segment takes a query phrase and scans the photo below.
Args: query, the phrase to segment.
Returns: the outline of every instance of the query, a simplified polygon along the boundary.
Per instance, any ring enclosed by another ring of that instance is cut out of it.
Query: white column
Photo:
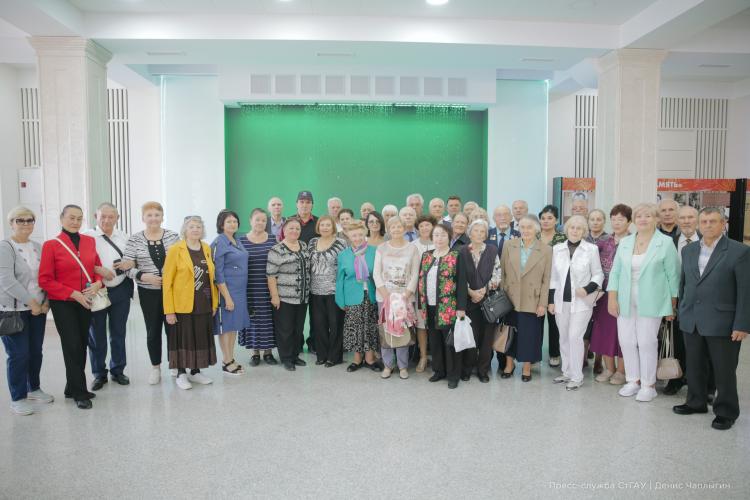
[[[655,202],[657,182],[656,146],[659,112],[660,66],[666,55],[664,50],[622,49],[611,52],[598,60],[599,79],[596,154],[596,204],[606,210],[617,203],[624,203],[632,206],[640,202]]]
[[[92,41],[78,37],[31,37],[30,42],[38,56],[42,138],[42,156],[44,183],[44,213],[47,237],[53,236],[59,229],[59,211],[67,204],[76,204],[82,206],[87,223],[91,224],[95,208],[99,203],[110,200],[111,195],[108,144],[106,63],[112,58],[110,53]]]

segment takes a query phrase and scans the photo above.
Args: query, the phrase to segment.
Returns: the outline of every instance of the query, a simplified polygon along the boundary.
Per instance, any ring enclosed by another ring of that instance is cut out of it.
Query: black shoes
[[[269,365],[277,365],[278,363],[277,361],[272,354],[268,353],[270,354],[265,354],[263,357],[264,362]]]
[[[335,363],[331,361],[326,361],[325,363],[325,367],[328,368],[335,366],[338,363]]]
[[[84,399],[86,400],[78,400],[75,402],[78,409],[80,409],[87,410],[92,408],[92,402],[88,399]]]
[[[91,389],[93,391],[97,391],[103,388],[103,387],[108,381],[106,377],[107,376],[103,377],[99,377],[94,380],[92,384]]]
[[[528,382],[532,380],[532,376],[531,374],[527,375],[523,375],[522,373],[522,377],[521,377],[523,382]]]
[[[445,378],[445,375],[444,375],[437,373],[435,373],[429,378],[429,382],[437,382]]]
[[[115,375],[111,375],[112,380],[120,385],[129,385],[130,383],[129,377],[123,374],[119,374]]]
[[[684,385],[685,385],[683,381],[679,379],[673,379],[668,382],[663,391],[664,395],[673,395],[677,394]]]
[[[510,372],[507,372],[503,371],[500,376],[501,376],[501,378],[505,379],[513,377],[515,370],[515,364]]]
[[[360,369],[365,364],[364,362],[356,363],[352,362],[347,368],[346,371],[349,372],[354,372]]]
[[[96,397],[96,394],[92,392],[87,392],[86,391],[85,396],[88,399],[92,399]],[[66,399],[72,399],[73,397],[71,393],[65,392],[64,394]]]
[[[490,380],[489,376],[486,374],[480,374],[479,373],[478,378],[481,383],[488,383]]]
[[[465,374],[467,375],[461,375],[461,377],[460,377],[462,381],[467,382],[469,381],[471,376],[470,374]]]
[[[259,366],[261,358],[260,359],[260,355],[252,355],[249,362],[250,366],[255,367]]]
[[[381,362],[379,361],[375,361],[374,363],[370,364],[366,362],[364,362],[364,366],[375,372],[382,372],[383,370],[383,366]]]
[[[307,364],[307,363],[298,357],[292,361],[293,364],[297,366],[306,366]]]
[[[296,369],[296,367],[294,363],[292,362],[284,362],[283,364],[284,368],[288,371],[295,371]]]
[[[726,430],[730,429],[733,425],[735,421],[731,419],[724,417],[716,416],[712,422],[711,427],[718,430]]]
[[[704,414],[708,412],[707,408],[697,409],[691,407],[686,404],[681,404],[683,405],[678,405],[673,407],[673,411],[675,414],[682,415],[700,414]]]
[[[327,361],[323,360],[316,360],[315,365],[318,366],[323,365],[327,363]]]
[[[448,385],[448,387],[449,389],[453,389],[457,388],[459,382],[457,381],[459,380],[449,380]]]

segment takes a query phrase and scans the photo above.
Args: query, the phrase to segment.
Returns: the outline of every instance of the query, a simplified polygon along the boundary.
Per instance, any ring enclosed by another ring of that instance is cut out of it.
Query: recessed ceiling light
[[[446,4],[450,1],[448,0],[426,0],[426,2],[428,5],[435,6],[441,6]]]
[[[542,62],[544,63],[555,62],[555,59],[549,58],[539,58],[529,57],[527,58],[521,58],[522,63],[523,62]]]
[[[149,51],[148,50],[147,55],[152,56],[183,56],[187,55],[185,51]]]

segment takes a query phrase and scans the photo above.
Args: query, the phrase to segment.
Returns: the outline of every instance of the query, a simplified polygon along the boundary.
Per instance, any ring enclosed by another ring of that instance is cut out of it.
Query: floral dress
[[[445,256],[435,259],[433,250],[424,253],[421,260],[418,287],[418,306],[421,318],[427,323],[428,293],[428,274],[433,265],[437,265],[436,313],[435,324],[438,329],[446,329],[451,327],[455,321],[457,306],[457,284],[458,262],[458,250],[448,251]]]

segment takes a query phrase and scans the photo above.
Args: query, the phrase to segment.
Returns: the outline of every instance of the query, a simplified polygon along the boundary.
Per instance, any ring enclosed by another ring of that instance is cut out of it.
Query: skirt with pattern
[[[343,331],[343,341],[344,351],[353,352],[379,351],[379,343],[377,306],[370,301],[366,290],[361,304],[346,307],[345,311]]]

